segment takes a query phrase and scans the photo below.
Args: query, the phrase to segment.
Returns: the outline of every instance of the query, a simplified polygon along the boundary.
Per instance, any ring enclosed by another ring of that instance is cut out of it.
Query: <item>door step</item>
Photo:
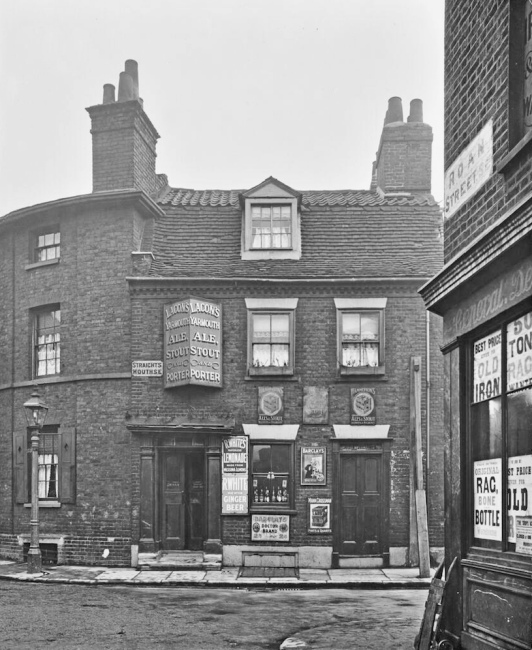
[[[222,556],[215,554],[207,554],[201,551],[160,551],[157,553],[139,553],[138,569],[143,570],[180,571],[219,571],[222,567]]]

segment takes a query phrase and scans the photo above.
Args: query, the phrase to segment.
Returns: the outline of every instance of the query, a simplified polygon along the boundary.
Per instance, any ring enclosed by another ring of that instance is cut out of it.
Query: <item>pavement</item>
[[[296,575],[282,575],[283,570],[275,571],[266,569],[249,578],[239,567],[223,567],[219,570],[141,570],[137,568],[60,565],[44,566],[41,573],[28,573],[26,564],[10,561],[0,560],[0,580],[46,583],[66,583],[96,585],[114,585],[176,587],[213,587],[248,589],[258,588],[283,589],[353,588],[360,589],[428,589],[431,578],[419,578],[419,568],[345,569],[299,569]]]

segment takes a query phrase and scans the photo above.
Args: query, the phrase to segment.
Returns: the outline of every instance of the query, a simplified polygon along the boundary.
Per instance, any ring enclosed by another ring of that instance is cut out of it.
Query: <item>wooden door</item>
[[[167,550],[180,550],[185,548],[186,531],[185,526],[185,493],[186,489],[185,474],[185,454],[176,452],[164,452],[161,459],[162,467],[161,475],[162,483],[161,514],[161,537],[163,548]]]
[[[382,454],[341,454],[339,478],[340,482],[340,506],[339,510],[340,544],[340,555],[344,556],[367,555],[380,555],[382,551]]]
[[[192,550],[202,550],[204,537],[203,531],[204,527],[204,453],[191,453],[187,456],[186,471],[186,493],[185,497],[186,513],[185,519],[186,523],[186,548]]]

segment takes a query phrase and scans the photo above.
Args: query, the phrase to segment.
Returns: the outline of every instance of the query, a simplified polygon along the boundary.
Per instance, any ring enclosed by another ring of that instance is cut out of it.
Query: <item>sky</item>
[[[271,175],[296,190],[369,189],[371,173],[390,96],[402,97],[405,121],[413,98],[423,99],[424,121],[433,127],[432,192],[439,203],[443,200],[443,36],[444,0],[130,0],[0,0],[0,77],[3,85],[0,106],[0,215],[34,204],[92,192],[92,153],[89,115],[84,108],[102,103],[104,83],[116,85],[127,58],[138,61],[140,94],[146,112],[160,135],[157,147],[157,172],[167,174],[171,186],[198,189],[250,189]]]

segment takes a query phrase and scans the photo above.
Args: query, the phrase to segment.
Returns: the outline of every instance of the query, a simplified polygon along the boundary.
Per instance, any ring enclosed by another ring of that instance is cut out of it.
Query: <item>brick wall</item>
[[[511,5],[518,6],[518,2],[512,3],[501,0],[487,4],[480,0],[472,0],[468,3],[453,0],[447,3],[446,15],[445,76],[445,168],[450,165],[490,119],[493,119],[494,139],[494,173],[470,201],[460,208],[444,225],[445,260],[448,261],[468,245],[528,193],[532,182],[532,172],[529,155],[518,157],[504,169],[504,173],[497,173],[497,166],[513,147],[510,137],[511,101],[508,94],[509,52],[511,37],[509,30]]]

